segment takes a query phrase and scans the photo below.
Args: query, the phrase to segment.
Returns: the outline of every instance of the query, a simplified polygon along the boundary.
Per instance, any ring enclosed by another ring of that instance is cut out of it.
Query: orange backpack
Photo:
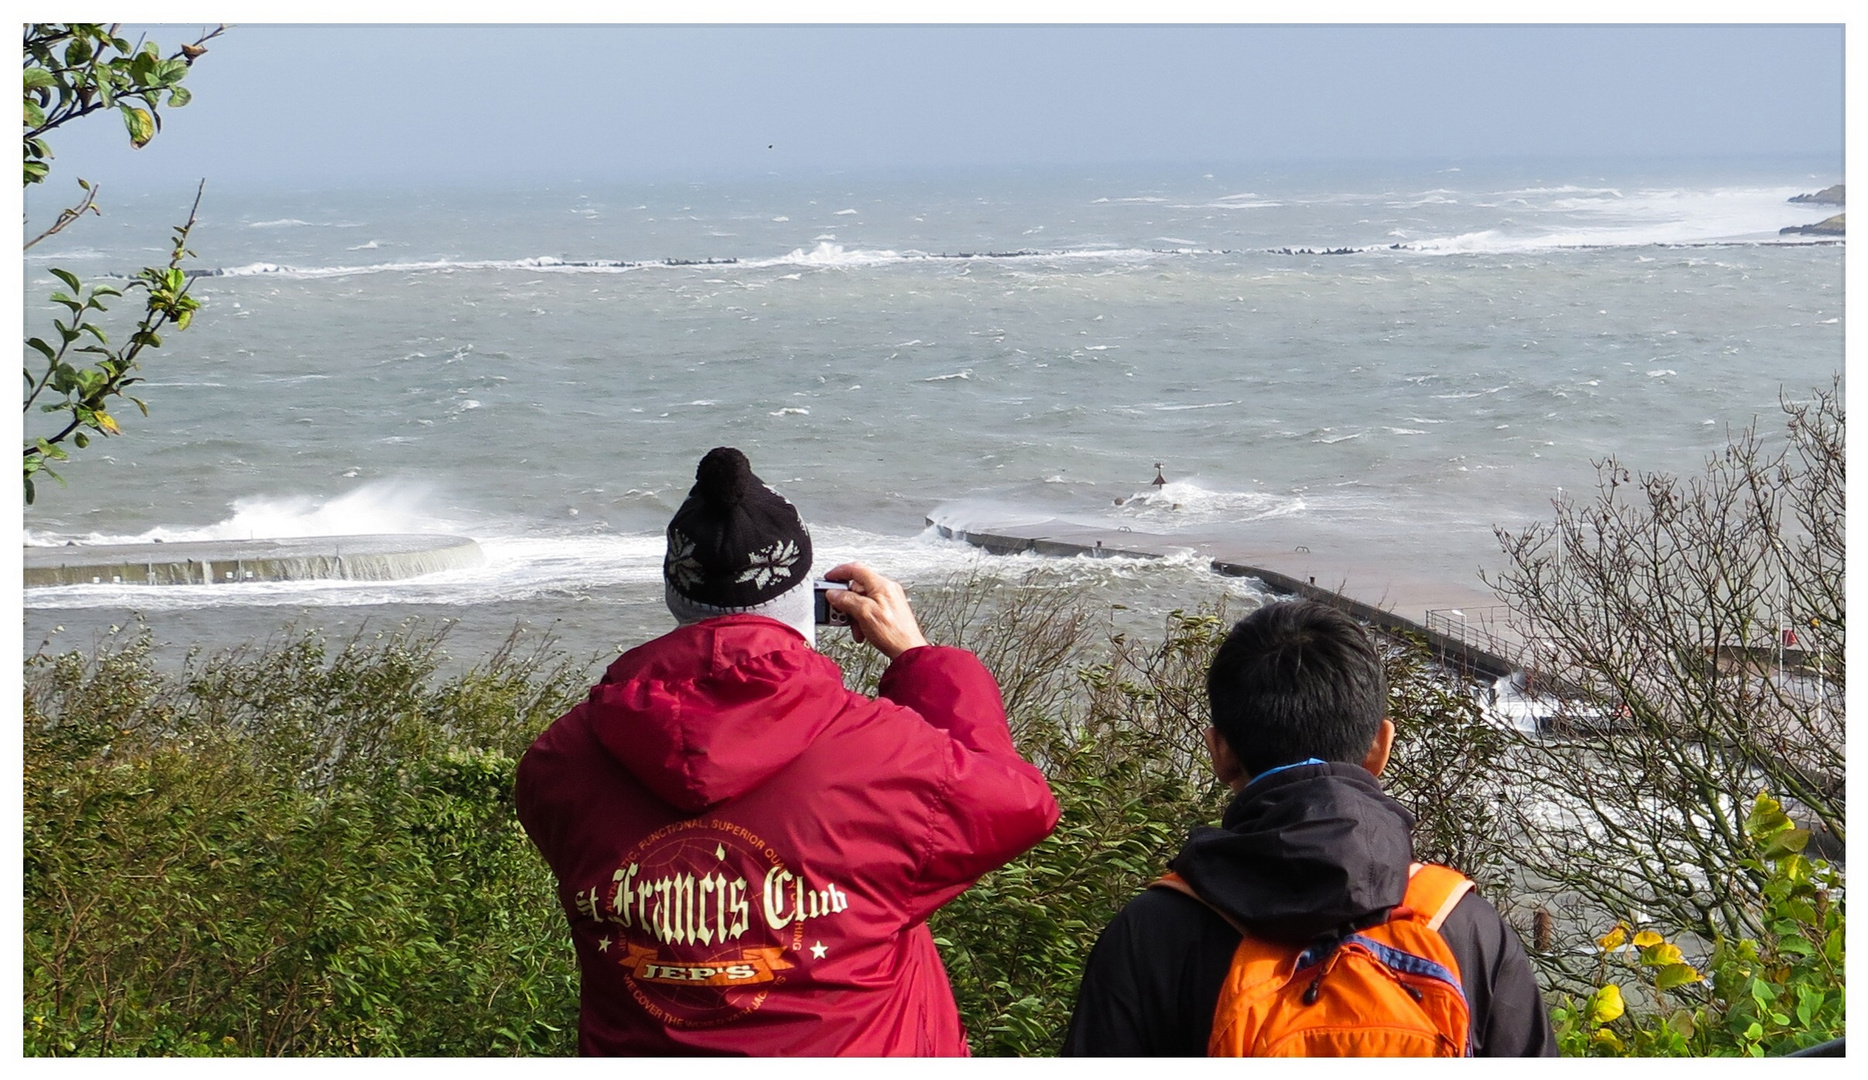
[[[1243,934],[1220,993],[1207,1050],[1209,1056],[1459,1057],[1469,1054],[1470,1015],[1459,978],[1458,964],[1438,928],[1473,883],[1454,869],[1415,862],[1403,900],[1383,923],[1336,940],[1306,947],[1285,946],[1256,939],[1228,915],[1213,909]],[[1178,874],[1169,873],[1151,885],[1178,891],[1206,904]]]

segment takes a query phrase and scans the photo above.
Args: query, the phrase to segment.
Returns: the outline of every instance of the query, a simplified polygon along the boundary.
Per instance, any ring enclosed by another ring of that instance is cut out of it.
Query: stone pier
[[[1275,593],[1298,596],[1330,604],[1371,625],[1421,639],[1443,660],[1496,678],[1509,675],[1523,666],[1511,657],[1522,655],[1522,642],[1500,621],[1487,622],[1481,613],[1495,612],[1499,601],[1476,583],[1470,586],[1401,573],[1379,562],[1329,548],[1322,542],[1258,547],[1232,540],[1152,534],[1120,529],[1096,528],[1058,520],[1008,526],[948,525],[930,516],[925,519],[944,538],[963,540],[995,554],[1031,553],[1050,556],[1127,557],[1156,558],[1191,551],[1209,560],[1216,574],[1257,579]]]
[[[387,581],[478,565],[485,559],[476,541],[460,536],[416,534],[379,534],[262,540],[167,542],[103,545],[25,546],[23,580],[25,588],[93,584],[210,585],[309,580]]]

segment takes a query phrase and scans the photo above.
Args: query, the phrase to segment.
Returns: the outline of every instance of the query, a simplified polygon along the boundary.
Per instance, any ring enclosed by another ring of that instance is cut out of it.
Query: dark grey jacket
[[[1197,828],[1170,866],[1208,901],[1261,937],[1297,944],[1379,921],[1403,896],[1412,855],[1412,817],[1358,765],[1304,765],[1265,776],[1241,790],[1227,809],[1220,828]],[[1088,961],[1063,1051],[1067,1055],[1203,1056],[1220,990],[1240,935],[1223,918],[1190,896],[1150,888],[1130,902],[1102,933]],[[1528,960],[1515,933],[1488,902],[1472,891],[1457,905],[1441,928],[1458,962],[1471,1017],[1474,1052],[1480,1056],[1556,1056],[1555,1036]]]

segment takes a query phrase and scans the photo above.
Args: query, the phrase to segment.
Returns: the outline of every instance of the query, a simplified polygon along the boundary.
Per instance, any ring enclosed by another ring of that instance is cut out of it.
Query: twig
[[[100,185],[90,185],[80,179],[79,183],[86,187],[87,195],[77,206],[61,210],[54,224],[36,237],[25,243],[23,250],[29,250],[39,242],[67,227],[88,211],[101,216],[101,212],[93,204]]]

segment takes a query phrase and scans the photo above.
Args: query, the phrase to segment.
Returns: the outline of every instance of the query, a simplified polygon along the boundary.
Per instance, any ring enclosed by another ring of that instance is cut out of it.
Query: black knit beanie
[[[736,448],[718,447],[708,452],[698,465],[695,485],[669,524],[663,574],[668,589],[693,604],[730,611],[762,607],[780,595],[808,582],[812,561],[811,539],[794,507],[752,473],[747,457]]]

